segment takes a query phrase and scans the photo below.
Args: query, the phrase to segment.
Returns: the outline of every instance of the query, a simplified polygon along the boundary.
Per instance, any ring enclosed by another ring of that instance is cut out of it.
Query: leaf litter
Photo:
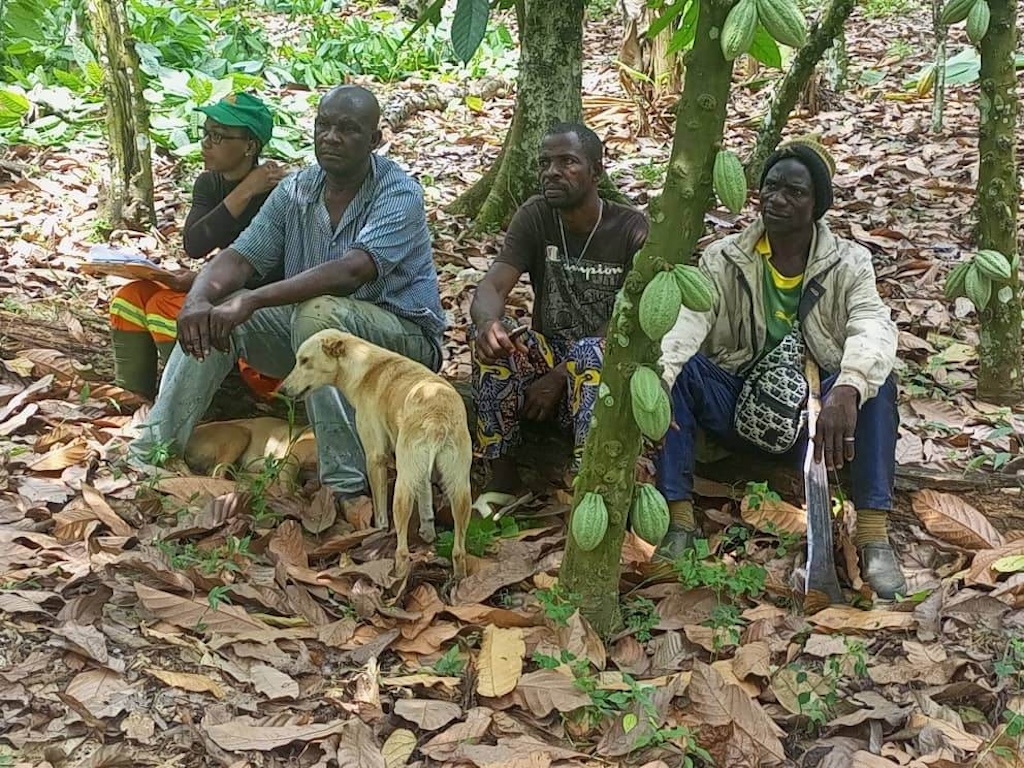
[[[446,560],[421,556],[403,585],[390,577],[394,540],[370,529],[366,503],[336,513],[322,495],[267,499],[267,509],[211,504],[238,490],[234,481],[170,473],[156,481],[140,479],[118,461],[119,449],[146,411],[139,399],[111,385],[104,312],[116,283],[78,273],[96,216],[97,189],[81,182],[105,159],[102,145],[84,144],[71,153],[11,147],[13,157],[34,162],[31,181],[3,176],[0,436],[0,735],[18,765],[304,765],[538,768],[617,764],[674,766],[684,751],[709,755],[716,765],[773,764],[867,766],[1019,765],[1024,677],[1024,506],[1020,492],[1022,413],[976,400],[977,337],[970,308],[941,298],[941,276],[971,246],[964,239],[974,180],[975,88],[950,90],[945,135],[928,133],[929,102],[908,96],[901,83],[920,67],[925,54],[890,55],[876,41],[901,38],[926,51],[930,11],[916,7],[898,19],[853,18],[849,38],[852,85],[829,112],[795,114],[789,132],[818,131],[839,162],[834,228],[874,251],[880,289],[899,324],[903,392],[898,460],[903,476],[926,478],[912,494],[901,494],[895,534],[914,595],[909,600],[867,611],[867,589],[849,594],[858,607],[834,607],[805,618],[790,576],[800,562],[805,520],[795,498],[756,504],[753,496],[705,481],[710,557],[734,577],[745,564],[765,571],[764,589],[754,594],[645,579],[642,564],[651,553],[630,537],[623,581],[624,632],[603,643],[554,581],[564,542],[558,516],[564,501],[550,486],[523,514],[538,519],[535,535],[489,540],[464,583],[452,590]],[[446,376],[465,380],[470,370],[464,323],[473,287],[496,252],[497,240],[472,237],[445,206],[496,156],[514,101],[498,91],[473,109],[455,99],[413,113],[387,137],[389,151],[426,180],[444,303],[455,321],[446,336]],[[671,101],[625,98],[609,54],[619,43],[615,22],[587,22],[587,119],[606,140],[613,179],[641,205],[651,193],[650,170],[667,160]],[[180,236],[180,218],[162,221],[159,235],[117,232],[114,238],[156,257],[182,258],[168,244]],[[736,84],[730,115],[760,114],[764,83],[757,76]],[[753,124],[734,119],[727,128],[727,145],[749,147]],[[183,194],[161,183],[157,208],[177,218]],[[380,87],[384,104],[419,86],[412,82]],[[720,235],[745,223],[711,213]],[[68,178],[76,185],[75,200],[54,204]],[[525,311],[530,293],[521,285],[509,301]],[[170,179],[177,169],[158,156],[155,173]]]

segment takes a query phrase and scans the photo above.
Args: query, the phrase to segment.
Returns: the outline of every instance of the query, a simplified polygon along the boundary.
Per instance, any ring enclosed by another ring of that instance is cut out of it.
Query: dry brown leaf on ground
[[[906,630],[913,629],[917,621],[912,613],[879,610],[871,611],[863,611],[850,606],[833,606],[818,612],[808,618],[809,622],[821,629],[839,632],[850,631],[877,631],[887,629]]]
[[[738,648],[732,660],[733,672],[741,680],[753,675],[760,677],[767,677],[770,673],[771,651],[767,641],[759,640],[742,646]]]
[[[267,629],[267,625],[247,613],[241,607],[221,605],[212,609],[208,603],[181,597],[152,588],[140,583],[135,583],[135,591],[146,610],[163,620],[187,630],[225,634],[239,634],[247,631]]]
[[[812,670],[804,670],[789,666],[777,671],[771,678],[770,689],[781,706],[794,715],[801,715],[815,707],[821,707],[822,697],[831,691],[833,683]]]
[[[525,628],[538,625],[542,618],[539,612],[528,613],[476,603],[469,603],[460,605],[444,606],[444,612],[452,615],[464,622],[481,626],[489,623],[502,628],[519,627]]]
[[[294,520],[286,520],[279,524],[272,534],[267,548],[269,552],[276,556],[277,561],[303,568],[310,568],[301,526]]]
[[[81,487],[83,498],[96,515],[111,531],[114,535],[128,537],[135,533],[134,529],[119,516],[106,500],[102,494],[90,485],[83,483]]]
[[[524,765],[532,767],[533,763],[527,762],[535,755],[548,759],[548,766],[553,759],[562,759],[585,758],[586,754],[544,741],[539,741],[530,737],[521,736],[505,739],[500,739],[493,745],[468,742],[461,744],[450,759],[469,762],[483,768],[496,768],[500,766],[511,766],[518,768]]]
[[[301,517],[302,526],[313,535],[318,534],[330,528],[335,522],[337,515],[337,508],[335,504],[333,492],[330,486],[324,485],[318,491],[308,505],[303,510]]]
[[[400,768],[405,765],[416,747],[417,741],[416,735],[411,731],[399,728],[394,730],[387,738],[381,749],[385,764],[385,768]]]
[[[180,672],[150,668],[146,668],[145,672],[169,686],[197,693],[208,692],[219,699],[225,697],[225,692],[219,683],[206,675]]]
[[[442,676],[426,673],[416,673],[414,674],[381,678],[381,684],[387,687],[397,687],[408,688],[419,686],[430,688],[436,686],[440,686],[447,690],[455,690],[462,682],[462,678]]]
[[[913,493],[912,498],[913,510],[929,532],[936,536],[959,546],[973,550],[984,550],[1003,546],[1005,542],[1003,536],[996,530],[982,513],[956,495],[926,489]]]
[[[691,712],[701,722],[714,727],[732,725],[731,746],[734,756],[748,760],[757,759],[761,765],[776,764],[785,760],[785,754],[780,738],[784,733],[768,716],[760,705],[754,701],[739,687],[725,683],[721,675],[709,666],[698,661],[694,666],[687,693],[691,701]]]
[[[476,690],[479,695],[489,697],[500,697],[514,690],[522,673],[524,655],[526,650],[521,628],[502,629],[491,624],[484,628],[480,649],[476,660],[477,682]]]
[[[513,696],[517,702],[537,717],[545,717],[554,710],[563,714],[591,704],[590,697],[579,688],[572,677],[557,670],[543,669],[522,675]]]
[[[138,693],[135,688],[126,682],[121,675],[108,669],[90,669],[75,676],[65,688],[64,693],[78,702],[96,719],[100,719],[118,716],[128,705],[132,696]]]
[[[444,762],[450,760],[464,742],[476,742],[485,735],[490,727],[492,720],[492,710],[484,707],[477,707],[467,711],[465,720],[452,726],[445,731],[435,736],[427,742],[419,747],[419,751],[424,755],[435,761]]]
[[[85,440],[77,440],[52,450],[27,465],[28,469],[35,472],[47,472],[60,471],[74,465],[86,461],[93,452]]]
[[[337,751],[337,764],[346,768],[386,768],[385,758],[370,728],[360,720],[354,719],[345,722],[339,732],[340,736]]]
[[[783,532],[796,535],[805,535],[807,526],[806,517],[806,511],[783,500],[761,499],[756,509],[750,505],[750,496],[746,496],[742,499],[740,508],[742,519],[748,524],[764,532],[776,534]]]
[[[994,567],[1001,559],[1024,555],[1024,538],[1010,541],[1001,546],[976,552],[965,578],[965,585],[981,584],[988,586],[995,586],[1003,571]]]
[[[419,655],[431,655],[437,652],[449,640],[458,635],[460,628],[456,623],[439,621],[429,626],[412,639],[400,638],[394,642],[392,647],[397,651]]]
[[[236,489],[236,481],[216,478],[194,476],[192,477],[170,477],[159,480],[155,486],[157,491],[170,495],[182,501],[190,502],[219,497],[232,492]]]
[[[256,691],[271,700],[288,699],[299,699],[300,691],[298,683],[288,675],[267,664],[253,664],[249,670],[249,678]]]
[[[456,703],[436,699],[400,699],[394,702],[393,710],[395,714],[417,725],[427,731],[435,731],[443,727],[452,721],[462,716],[464,710]]]
[[[62,626],[48,630],[59,639],[60,644],[72,651],[118,671],[123,671],[125,665],[123,660],[119,658],[111,658],[109,654],[105,635],[93,625],[81,625],[74,623],[68,623]]]
[[[322,739],[342,732],[349,721],[336,720],[329,723],[314,723],[303,725],[273,726],[258,724],[249,717],[243,717],[220,724],[202,726],[207,734],[218,747],[231,752],[256,751],[269,751],[294,742],[307,742]],[[342,763],[346,765],[358,765],[358,763]]]

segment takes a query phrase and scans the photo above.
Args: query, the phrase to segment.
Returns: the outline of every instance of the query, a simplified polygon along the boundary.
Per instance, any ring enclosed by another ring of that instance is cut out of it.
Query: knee
[[[352,324],[350,320],[355,310],[355,301],[349,298],[324,295],[310,299],[297,306],[292,317],[292,341],[296,348],[307,339],[320,331],[331,328],[350,332]]]

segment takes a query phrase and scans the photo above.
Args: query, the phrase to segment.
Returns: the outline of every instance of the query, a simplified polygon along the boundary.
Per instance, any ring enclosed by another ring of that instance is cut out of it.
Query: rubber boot
[[[157,350],[149,333],[142,331],[130,331],[111,329],[111,337],[115,368],[115,384],[124,389],[137,394],[149,400],[154,400],[157,386]]]
[[[856,511],[857,519],[857,543],[860,561],[861,574],[878,597],[884,600],[892,600],[898,595],[907,595],[907,585],[901,570],[899,560],[889,540],[887,526],[888,513],[884,510],[860,509]]]

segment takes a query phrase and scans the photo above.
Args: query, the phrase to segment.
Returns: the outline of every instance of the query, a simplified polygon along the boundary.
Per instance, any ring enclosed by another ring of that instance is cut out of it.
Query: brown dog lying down
[[[257,474],[264,470],[268,458],[284,462],[277,479],[283,489],[292,489],[297,485],[302,474],[316,473],[317,455],[315,438],[310,428],[291,425],[286,420],[270,417],[253,418],[202,424],[195,429],[185,449],[184,460],[191,470],[203,475],[220,476],[231,466],[238,472]]]
[[[394,504],[394,515],[397,534],[396,573],[403,578],[409,571],[408,529],[415,502],[418,507],[421,538],[429,544],[435,537],[431,482],[434,469],[451,504],[455,527],[452,559],[456,578],[463,579],[466,570],[464,540],[471,512],[470,474],[472,454],[465,407],[459,394],[448,382],[417,362],[346,333],[331,329],[316,333],[302,344],[296,355],[297,363],[279,390],[296,397],[324,385],[334,385],[356,410],[356,429],[365,453],[376,527],[385,531],[388,526],[387,482],[389,458],[394,454],[397,471]]]

